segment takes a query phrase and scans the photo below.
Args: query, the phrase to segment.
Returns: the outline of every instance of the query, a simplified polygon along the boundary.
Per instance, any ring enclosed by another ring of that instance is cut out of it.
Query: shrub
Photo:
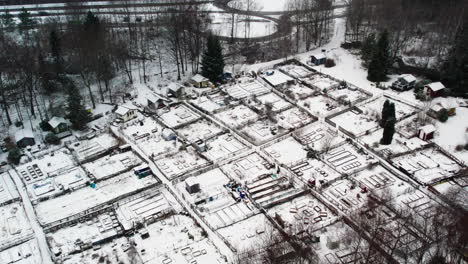
[[[52,133],[48,133],[45,138],[45,142],[49,144],[57,145],[60,144],[60,140],[56,135]]]
[[[438,116],[438,120],[441,122],[446,122],[448,119],[449,115],[447,110],[446,109],[442,109],[439,113]]]
[[[18,165],[21,157],[21,152],[19,148],[15,147],[16,148],[11,149],[8,154],[8,158],[7,156],[8,161],[16,165]]]
[[[465,150],[468,150],[468,142],[464,147]]]
[[[456,151],[462,151],[463,150],[465,146],[461,144],[459,146],[458,144],[455,148]]]
[[[334,60],[332,59],[327,59],[325,62],[325,67],[328,68],[336,66],[336,64]]]
[[[45,120],[41,122],[40,125],[41,129],[44,131],[51,131],[52,129],[48,122],[48,120]]]
[[[23,122],[19,120],[15,122],[15,127],[21,127],[23,124]]]

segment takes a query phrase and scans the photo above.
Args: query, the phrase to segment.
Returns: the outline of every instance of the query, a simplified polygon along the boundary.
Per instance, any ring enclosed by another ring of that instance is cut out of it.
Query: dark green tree
[[[225,64],[224,59],[222,53],[222,48],[219,39],[215,36],[209,35],[207,39],[207,46],[202,58],[202,63],[201,61],[202,69],[202,75],[208,79],[213,82],[220,82],[224,69]]]
[[[376,82],[387,81],[387,75],[390,65],[391,67],[391,62],[390,57],[391,57],[389,41],[389,36],[388,31],[385,30],[380,34],[379,39],[372,55],[372,58],[369,64],[368,70],[368,74],[367,78],[369,81]]]
[[[18,165],[20,161],[21,157],[21,152],[19,148],[15,147],[16,148],[11,149],[8,154],[8,158],[7,156],[8,161],[16,165]]]
[[[55,145],[59,145],[61,140],[53,133],[48,133],[45,138],[45,142],[49,144]]]
[[[86,124],[90,121],[91,117],[91,113],[86,110],[82,103],[82,98],[77,87],[73,83],[71,80],[67,86],[68,98],[67,97],[68,103],[68,117],[72,124],[72,129],[83,130],[86,128]]]
[[[371,59],[374,53],[374,51],[376,47],[376,43],[375,34],[371,33],[373,34],[369,34],[363,43],[361,49],[361,57],[364,62],[365,67],[366,66],[369,66],[369,62]]]
[[[396,121],[396,115],[395,104],[391,102],[388,100],[387,99],[384,103],[382,110],[382,116],[380,121],[379,124],[382,127],[384,127],[386,123],[389,119],[395,119]]]
[[[455,96],[459,96],[468,97],[468,29],[468,16],[465,16],[464,22],[457,32],[455,43],[451,49],[449,55],[442,68],[445,83],[450,87],[451,91]]]
[[[5,10],[5,12],[1,17],[1,21],[4,27],[9,28],[11,28],[15,26],[14,17],[8,10]]]
[[[49,39],[50,51],[54,62],[55,68],[56,73],[60,73],[62,71],[62,67],[61,46],[61,40],[56,30],[55,29],[50,32]]]
[[[22,8],[22,10],[18,15],[19,21],[20,19],[20,23],[19,25],[21,29],[32,27],[35,23],[36,22],[32,19],[31,18],[31,14],[24,8]]]
[[[394,132],[395,134],[395,124],[396,122],[394,118],[391,118],[387,120],[384,127],[383,136],[380,142],[383,145],[389,145],[392,143]]]
[[[439,113],[438,114],[438,120],[441,122],[445,122],[447,121],[449,117],[449,113],[448,113],[447,109],[441,109]]]

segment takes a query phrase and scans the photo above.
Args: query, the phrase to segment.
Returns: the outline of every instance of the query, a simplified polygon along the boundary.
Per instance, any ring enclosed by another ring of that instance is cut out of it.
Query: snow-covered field
[[[105,179],[111,176],[114,176],[118,174],[129,170],[132,168],[137,166],[142,163],[141,159],[131,151],[129,151],[122,153],[118,154],[104,157],[89,163],[84,164],[83,166],[96,180],[100,180]]]
[[[221,133],[222,133],[223,129],[211,121],[207,119],[201,119],[196,122],[180,128],[177,131],[181,136],[185,138],[190,142],[196,142],[200,140],[206,140]]]
[[[231,128],[240,127],[245,125],[249,122],[257,120],[260,116],[257,114],[252,110],[246,106],[242,105],[240,105],[225,111],[215,114],[215,116],[221,120]]]
[[[258,0],[254,2],[253,2],[242,0],[237,0],[229,2],[229,6],[243,10],[257,10],[267,12],[273,11],[275,12],[282,11],[286,11],[288,10],[288,6],[291,0],[277,0],[273,1],[265,0]]]
[[[307,153],[303,146],[296,140],[292,137],[287,138],[264,149],[267,153],[281,164],[285,164],[289,166],[305,159]]]
[[[202,117],[199,116],[199,115],[191,110],[186,106],[182,104],[171,107],[170,107],[169,111],[162,110],[163,112],[159,114],[159,119],[170,128],[177,127],[194,121]]]
[[[170,156],[160,159],[155,162],[156,165],[167,178],[172,180],[188,172],[207,166],[209,162],[200,156],[192,147],[186,150],[180,151]]]
[[[241,152],[248,147],[238,140],[231,134],[224,134],[219,136],[218,136],[207,141],[206,144],[207,148],[204,154],[212,161],[218,161],[223,160]]]

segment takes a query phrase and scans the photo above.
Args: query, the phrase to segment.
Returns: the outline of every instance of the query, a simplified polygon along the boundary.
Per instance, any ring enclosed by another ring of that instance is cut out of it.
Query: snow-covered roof
[[[174,92],[176,92],[180,89],[185,87],[180,84],[173,82],[171,83],[167,86],[167,89],[172,91]]]
[[[436,129],[434,125],[429,125],[431,124],[427,125],[422,127],[420,127],[420,130],[424,132],[426,134],[432,133],[436,131]]]
[[[207,81],[209,80],[205,77],[199,74],[197,74],[191,78],[192,81],[199,82]]]
[[[31,129],[24,129],[17,131],[15,134],[15,138],[16,142],[17,142],[25,138],[34,138],[34,134]]]
[[[128,113],[128,111],[136,109],[134,107],[124,106],[119,106],[115,112],[116,114],[120,115],[124,115]]]
[[[444,108],[441,104],[435,104],[435,105],[431,107],[431,111],[432,110],[436,112],[438,112]]]
[[[441,82],[435,82],[433,83],[428,84],[425,86],[431,89],[431,90],[435,92],[436,91],[438,91],[446,88],[445,87]]]
[[[192,176],[192,177],[187,178],[185,181],[188,186],[193,186],[200,183],[198,181],[197,179],[198,178],[196,178]]]
[[[171,100],[162,96],[158,94],[150,93],[152,94],[147,94],[147,100],[151,102],[151,103],[155,103],[160,100],[168,102],[172,101]]]
[[[314,54],[310,56],[313,57],[317,59],[318,60],[325,59],[326,57],[327,56],[323,53],[316,53],[318,54]]]
[[[416,81],[416,79],[413,75],[409,74],[403,74],[405,75],[401,75],[400,78],[404,80],[408,83],[410,83]]]
[[[265,75],[264,77],[271,85],[275,86],[283,84],[294,80],[293,78],[286,75],[279,71],[275,71],[272,75]]]
[[[65,123],[67,124],[68,123],[67,120],[62,117],[58,117],[54,116],[53,118],[48,121],[48,124],[53,128],[55,128],[59,126],[60,124]]]

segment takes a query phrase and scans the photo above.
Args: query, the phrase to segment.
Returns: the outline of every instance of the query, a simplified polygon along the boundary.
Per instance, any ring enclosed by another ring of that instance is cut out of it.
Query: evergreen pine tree
[[[222,74],[223,74],[225,65],[224,60],[222,53],[222,48],[218,38],[210,34],[207,39],[207,47],[203,55],[202,62],[201,61],[202,67],[202,75],[208,79],[213,82],[217,82],[221,81]]]
[[[71,81],[67,88],[68,94],[68,117],[72,124],[72,129],[82,130],[86,128],[86,124],[91,120],[91,114],[86,110],[82,104],[82,99],[78,89]]]
[[[380,123],[379,123],[381,127],[384,127],[385,124],[388,119],[389,113],[389,109],[390,101],[388,100],[387,99],[384,103],[382,110],[382,113]]]
[[[457,32],[455,43],[451,49],[448,57],[442,68],[444,78],[446,82],[451,89],[452,93],[456,96],[468,97],[468,30],[468,16],[465,16],[464,24]]]
[[[362,60],[363,60],[365,65],[368,66],[369,62],[371,59],[373,54],[376,47],[375,38],[375,34],[371,33],[373,34],[369,34],[363,43],[361,49],[361,54]]]
[[[36,23],[35,22],[32,18],[31,20],[31,14],[24,8],[22,8],[22,10],[18,15],[19,21],[20,19],[20,25],[19,23],[20,28],[27,28],[32,26]]]
[[[389,36],[388,31],[385,30],[380,34],[379,39],[373,53],[372,58],[369,64],[367,80],[371,81],[376,82],[386,81],[387,77],[388,70],[390,66],[390,55]]]
[[[8,28],[16,26],[15,25],[13,17],[14,19],[14,17],[7,9],[3,15],[2,14],[1,19],[3,26]]]
[[[61,41],[56,30],[52,30],[50,33],[49,38],[49,43],[51,51],[51,54],[53,58],[55,66],[56,73],[60,73],[62,69],[61,48]]]
[[[395,134],[395,124],[396,122],[394,118],[391,118],[387,120],[384,127],[383,136],[380,142],[383,145],[389,145],[392,143],[394,132]]]

